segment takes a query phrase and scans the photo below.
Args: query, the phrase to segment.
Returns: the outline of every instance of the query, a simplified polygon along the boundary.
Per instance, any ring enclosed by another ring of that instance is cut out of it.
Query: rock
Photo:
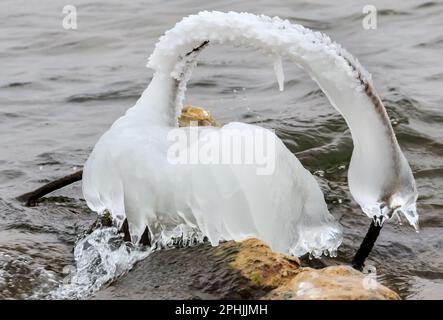
[[[156,251],[135,266],[128,274],[96,293],[93,299],[400,299],[397,294],[384,286],[367,279],[362,273],[347,266],[331,266],[319,270],[301,267],[299,259],[272,252],[268,246],[256,239],[249,239],[242,242],[227,241],[214,248],[207,243],[191,247]]]
[[[301,268],[298,274],[285,284],[270,292],[262,298],[266,299],[291,299],[314,300],[399,300],[400,298],[397,293],[380,284],[369,276],[365,275],[349,266],[331,266],[318,270],[310,268]]]
[[[238,250],[233,261],[229,263],[230,267],[241,272],[242,275],[255,285],[270,288],[275,288],[284,284],[297,274],[300,267],[300,262],[298,258],[277,254],[271,251],[269,247],[259,240],[253,239],[249,239],[238,243],[232,241],[224,243],[223,245],[215,249],[215,254],[219,254],[231,247],[236,247]]]
[[[181,127],[186,127],[191,125],[191,122],[194,122],[194,125],[203,126],[209,126],[220,127],[221,125],[215,121],[215,120],[212,116],[209,111],[207,111],[202,108],[194,106],[186,105],[188,106],[184,106],[178,119],[179,125]]]
[[[87,232],[87,234],[89,234],[93,232],[95,230],[104,227],[111,227],[114,225],[112,217],[109,211],[105,210],[103,214],[99,215],[96,220],[91,226]]]
[[[241,271],[236,269],[231,266],[240,251],[240,246],[232,242],[226,242],[217,247],[213,247],[207,243],[202,244],[192,247],[156,251],[135,265],[129,273],[113,282],[112,284],[96,293],[93,299],[257,299],[263,296],[272,289],[257,285],[244,276]]]

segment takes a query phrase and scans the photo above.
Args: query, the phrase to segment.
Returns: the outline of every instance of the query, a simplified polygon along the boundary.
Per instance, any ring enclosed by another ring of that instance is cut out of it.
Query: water
[[[401,146],[413,170],[419,192],[420,233],[415,233],[412,227],[390,223],[385,225],[369,262],[377,268],[378,279],[407,299],[443,298],[443,218],[440,213],[443,206],[441,158],[443,154],[443,117],[442,104],[443,66],[441,59],[443,48],[443,3],[419,1],[371,1],[378,9],[378,29],[363,30],[361,10],[367,1],[342,1],[338,6],[326,1],[211,1],[159,1],[120,3],[116,1],[70,1],[78,9],[78,30],[62,29],[62,2],[41,0],[37,5],[27,1],[4,0],[0,5],[0,59],[1,63],[0,90],[0,240],[0,298],[48,297],[67,277],[66,266],[74,264],[74,243],[95,220],[82,199],[80,183],[54,193],[60,197],[52,198],[34,208],[25,208],[13,200],[14,196],[30,190],[51,179],[65,175],[82,166],[95,142],[117,117],[134,103],[151,78],[152,72],[144,67],[158,37],[183,16],[205,9],[245,11],[275,15],[326,33],[350,51],[372,73],[375,85],[386,106]],[[287,61],[283,61],[286,91],[279,92],[271,61],[249,50],[215,45],[204,52],[190,82],[185,102],[206,107],[220,123],[236,120],[272,128],[310,171],[315,172],[324,192],[330,209],[344,227],[345,239],[335,258],[336,263],[349,263],[370,222],[349,195],[346,176],[352,145],[346,125],[309,77]]]

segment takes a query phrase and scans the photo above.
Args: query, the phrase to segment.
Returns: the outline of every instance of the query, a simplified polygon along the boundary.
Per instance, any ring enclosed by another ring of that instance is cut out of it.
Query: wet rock
[[[213,247],[208,243],[186,248],[177,248],[157,251],[138,263],[134,267],[128,274],[96,293],[93,299],[257,299],[263,296],[272,289],[258,285],[243,275],[241,271],[232,267],[231,263],[234,263],[241,247],[232,242],[226,242],[217,247]]]
[[[233,261],[228,264],[232,269],[237,270],[252,283],[258,286],[270,288],[275,288],[286,283],[299,272],[300,262],[297,257],[291,257],[278,254],[271,251],[269,247],[259,240],[253,239],[249,239],[242,242],[237,243],[230,241],[215,249],[215,254],[219,254],[219,252],[223,252],[230,247],[234,247],[238,249]]]
[[[206,243],[194,247],[173,249],[156,251],[135,266],[128,274],[96,293],[93,299],[400,299],[396,293],[372,280],[366,281],[365,275],[347,266],[337,266],[327,267],[319,270],[301,267],[298,258],[286,256],[272,252],[264,243],[254,239],[249,239],[242,242],[229,241],[213,247]]]
[[[315,300],[400,300],[398,294],[379,283],[371,276],[365,275],[349,266],[340,265],[327,267],[319,270],[308,268],[300,268],[298,275],[283,285],[272,291],[262,298],[266,299],[292,299]]]
[[[221,126],[212,116],[209,111],[207,111],[202,108],[194,106],[186,105],[188,106],[184,106],[178,119],[179,125],[181,127],[185,127],[190,126],[193,121],[192,125],[205,126],[210,126],[219,127]]]
[[[97,217],[96,221],[94,222],[86,233],[89,234],[93,232],[94,230],[105,227],[110,227],[114,226],[114,221],[113,223],[112,215],[108,212],[110,211],[105,210],[105,212]]]

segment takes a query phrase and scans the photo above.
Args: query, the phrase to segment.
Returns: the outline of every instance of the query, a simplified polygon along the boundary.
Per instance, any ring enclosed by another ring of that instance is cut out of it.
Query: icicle
[[[335,248],[333,249],[328,249],[330,257],[337,257],[337,249]]]
[[[396,218],[399,225],[402,225],[403,223],[401,215],[399,214],[399,210],[395,210],[393,216],[393,218]]]
[[[274,63],[273,63],[275,75],[276,75],[277,81],[279,86],[279,90],[282,91],[284,90],[284,74],[281,57],[277,56],[274,59]]]

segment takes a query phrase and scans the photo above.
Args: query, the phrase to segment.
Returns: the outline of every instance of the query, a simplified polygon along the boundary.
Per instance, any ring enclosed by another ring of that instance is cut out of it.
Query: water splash
[[[71,273],[64,279],[64,283],[51,294],[49,298],[58,299],[84,299],[91,295],[105,285],[128,272],[133,267],[135,263],[145,258],[152,252],[149,248],[147,251],[124,242],[117,228],[112,227],[110,228],[98,229],[77,242],[74,251],[74,256],[76,264]]]
[[[131,270],[136,263],[144,259],[153,252],[161,249],[165,249],[177,247],[188,247],[203,243],[206,239],[203,234],[196,229],[192,228],[187,225],[181,224],[170,230],[163,230],[153,244],[151,248],[135,246],[128,242],[124,242],[121,233],[114,227],[96,229],[90,234],[78,241],[74,249],[75,266],[68,266],[64,269],[68,272],[62,284],[48,296],[53,299],[84,299],[92,295],[101,288],[127,273]]]
[[[32,261],[31,258],[22,255],[10,254],[6,252],[0,252],[0,299],[10,298],[17,299],[41,299],[47,296],[58,284],[57,274]]]

